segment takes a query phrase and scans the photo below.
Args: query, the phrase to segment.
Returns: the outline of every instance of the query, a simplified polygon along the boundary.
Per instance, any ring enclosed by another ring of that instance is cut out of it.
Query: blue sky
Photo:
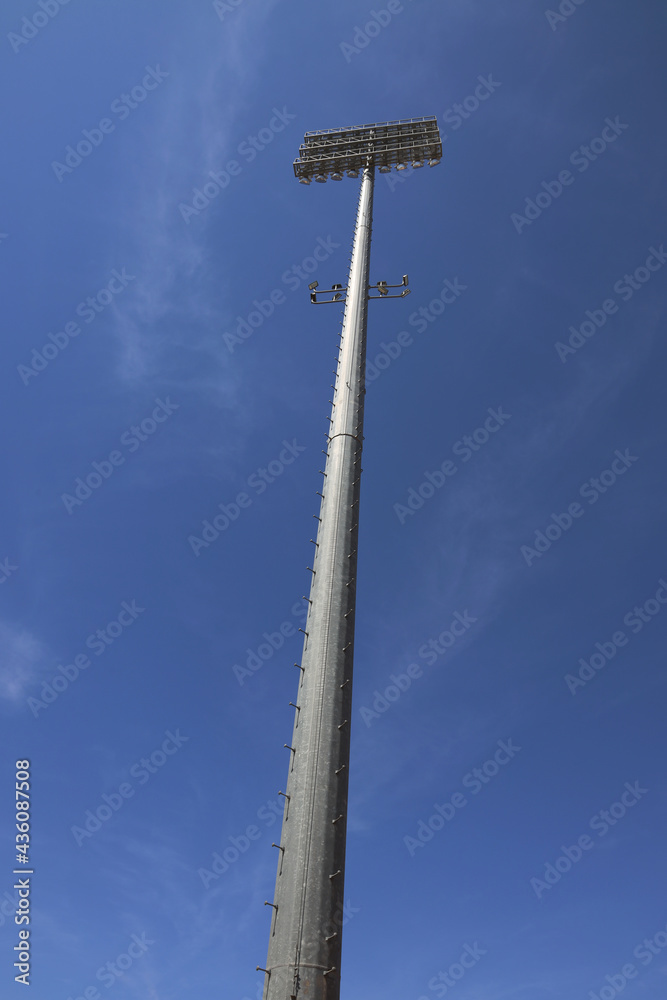
[[[10,967],[18,930],[13,922],[14,762],[31,760],[32,995],[37,1000],[104,997],[149,1000],[255,1000],[266,953],[276,860],[278,790],[284,788],[303,616],[339,313],[310,307],[302,261],[322,286],[345,279],[358,183],[302,186],[293,177],[291,163],[305,130],[436,114],[445,144],[440,167],[377,179],[371,281],[411,278],[411,297],[371,306],[368,355],[376,374],[368,383],[362,499],[343,978],[345,999],[559,1000],[663,997],[667,969],[664,740],[665,533],[664,292],[667,273],[662,117],[666,13],[662,3],[424,0],[379,5],[248,0],[227,4],[142,0],[95,3],[17,0],[2,10],[5,171],[0,247],[6,306],[0,375],[4,407],[0,617],[4,868],[0,910],[3,998],[22,994]]]

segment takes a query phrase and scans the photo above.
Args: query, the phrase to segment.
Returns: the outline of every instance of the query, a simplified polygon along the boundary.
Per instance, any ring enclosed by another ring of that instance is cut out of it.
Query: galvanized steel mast
[[[345,301],[345,305],[330,422],[310,594],[292,741],[288,746],[290,762],[281,839],[275,893],[271,908],[271,926],[263,1000],[339,1000],[350,741],[356,571],[364,404],[367,313],[369,298],[402,297],[409,293],[406,275],[398,286],[379,281],[370,296],[369,273],[375,167],[385,173],[394,166],[437,164],[442,151],[436,118],[425,118],[306,134],[293,170],[302,183],[363,174],[347,286],[317,291],[317,283],[311,284],[311,300],[316,303]],[[396,295],[389,295],[389,288],[403,289]]]

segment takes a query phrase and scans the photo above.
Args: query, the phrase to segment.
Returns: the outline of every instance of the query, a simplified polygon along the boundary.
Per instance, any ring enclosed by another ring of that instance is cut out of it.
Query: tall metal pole
[[[297,705],[275,893],[264,996],[265,1000],[339,1000],[350,739],[356,569],[363,425],[365,364],[374,167],[364,168],[359,200],[332,408],[324,480]]]
[[[363,173],[347,288],[338,285],[318,293],[316,281],[311,284],[311,300],[318,304],[318,295],[331,294],[330,303],[346,298],[334,390],[312,578],[292,742],[289,746],[290,764],[281,837],[274,901],[266,903],[273,909],[263,1000],[339,1000],[349,768],[357,550],[365,383],[367,313],[369,298],[398,298],[409,294],[407,274],[399,286],[378,282],[375,296],[369,296],[369,271],[375,170],[405,169],[409,160],[415,168],[440,163],[442,146],[435,116],[306,133],[294,166],[295,175],[304,185]],[[389,289],[399,289],[401,293],[389,296]]]

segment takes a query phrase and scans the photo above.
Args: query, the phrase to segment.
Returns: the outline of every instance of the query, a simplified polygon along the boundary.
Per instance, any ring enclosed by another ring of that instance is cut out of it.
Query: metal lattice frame
[[[442,145],[436,117],[432,116],[365,125],[351,128],[322,130],[306,133],[293,167],[295,175],[302,183],[309,183],[313,178],[321,183],[328,179],[341,180],[344,173],[355,178],[366,165],[377,166],[380,172],[389,172],[394,164],[399,170],[410,164],[423,167],[425,161],[432,166],[440,162],[442,154]]]

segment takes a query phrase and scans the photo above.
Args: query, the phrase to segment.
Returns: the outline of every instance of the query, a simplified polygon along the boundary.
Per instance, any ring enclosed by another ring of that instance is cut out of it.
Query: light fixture
[[[423,160],[416,160],[412,162],[412,167],[415,168],[421,168],[425,165],[424,164]]]
[[[433,159],[429,159],[428,163],[429,167],[432,167],[437,165],[441,162],[440,158],[431,158]]]
[[[384,174],[389,174],[394,166],[400,171],[406,171],[412,166],[435,165],[442,156],[442,142],[435,116],[344,128],[329,129],[306,133],[294,165],[295,176],[300,179],[307,177],[321,184],[328,179],[339,181],[344,175],[356,179],[367,167]]]
[[[299,182],[303,184],[308,185],[311,183],[311,177],[307,175],[304,175],[299,178]]]
[[[310,291],[312,291],[318,287],[318,281],[314,281],[310,283],[308,287]]]

